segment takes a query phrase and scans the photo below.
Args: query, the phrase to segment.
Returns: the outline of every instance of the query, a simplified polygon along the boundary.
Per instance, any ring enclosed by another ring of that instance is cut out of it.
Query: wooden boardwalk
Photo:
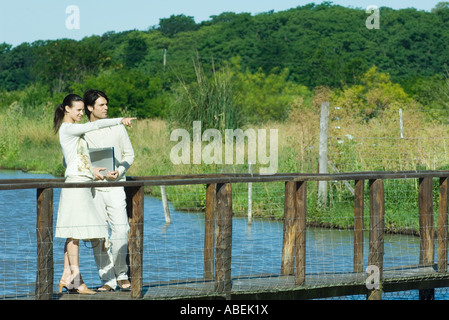
[[[367,273],[320,273],[306,275],[305,285],[295,285],[295,275],[290,275],[268,274],[236,277],[232,279],[232,285],[230,297],[225,297],[214,292],[214,282],[201,279],[182,280],[147,284],[143,286],[143,300],[198,299],[217,299],[244,300],[282,300],[317,299],[351,295],[362,295],[364,299],[370,291],[366,286]],[[424,267],[411,266],[383,270],[382,292],[391,292],[407,290],[423,290],[449,286],[449,273],[438,273],[434,267]],[[70,300],[88,299],[109,300],[132,300],[130,292],[117,291],[109,293],[102,293],[92,296],[88,296],[76,294],[64,294],[55,296],[55,299]]]
[[[363,295],[370,299],[382,299],[382,292],[419,290],[420,299],[432,299],[434,288],[449,287],[448,258],[448,235],[449,171],[409,171],[405,172],[371,172],[336,174],[280,174],[268,176],[235,174],[141,177],[129,177],[127,182],[91,183],[65,183],[56,179],[30,180],[0,180],[0,190],[8,190],[30,188],[36,189],[37,217],[36,227],[37,243],[36,293],[20,297],[0,297],[5,299],[72,300],[87,299],[112,300],[143,299],[160,300],[183,299],[311,299],[353,295]],[[54,292],[53,229],[53,188],[78,188],[95,186],[124,186],[127,194],[127,206],[130,224],[129,243],[130,271],[132,290],[125,292],[98,293],[94,295],[60,294]],[[160,283],[148,283],[149,279],[143,279],[143,238],[144,186],[202,184],[206,186],[204,257],[204,279],[183,280]],[[231,274],[232,246],[232,183],[261,182],[266,183],[285,181],[283,244],[280,275],[250,275],[246,277],[236,277]],[[314,274],[306,271],[306,246],[307,182],[328,181],[333,180],[354,180],[354,229],[353,272],[328,274]],[[418,202],[420,247],[419,266],[399,266],[394,269],[384,269],[385,200],[384,179],[415,179],[419,180]],[[369,243],[367,265],[376,267],[379,272],[379,288],[368,288],[366,283],[368,275],[364,269],[363,232],[365,182],[367,182],[369,197]],[[438,190],[437,227],[434,222],[433,195],[434,180],[438,180]]]
[[[266,274],[236,277],[232,278],[232,286],[230,296],[226,297],[215,292],[215,285],[213,280],[195,279],[189,279],[143,284],[143,297],[137,300],[175,300],[179,299],[212,300],[228,299],[233,300],[287,300],[318,299],[345,296],[361,295],[360,299],[364,299],[370,291],[366,286],[367,273],[350,272],[352,273],[325,273],[307,274],[304,285],[295,285],[295,275]],[[435,266],[431,267],[408,266],[399,268],[385,269],[383,274],[382,287],[382,292],[389,292],[413,290],[432,290],[437,287],[449,287],[449,273],[438,273]],[[53,293],[53,300],[134,300],[130,291],[117,290],[113,292],[100,292],[94,295],[82,295],[75,293]],[[0,299],[5,300],[34,300],[34,293],[24,296],[5,296]]]

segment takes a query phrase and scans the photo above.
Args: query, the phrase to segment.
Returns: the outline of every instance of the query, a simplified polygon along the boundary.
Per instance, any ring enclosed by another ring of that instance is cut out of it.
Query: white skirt
[[[105,214],[98,211],[93,201],[92,188],[62,188],[61,191],[56,226],[55,237],[62,238],[69,238],[86,240],[93,239],[108,239],[108,227]],[[65,183],[84,182],[88,182],[93,180],[81,177],[67,177]]]

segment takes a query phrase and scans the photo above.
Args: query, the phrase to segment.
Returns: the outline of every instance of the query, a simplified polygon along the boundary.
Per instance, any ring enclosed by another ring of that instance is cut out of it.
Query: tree
[[[126,43],[125,50],[125,67],[130,68],[136,67],[139,63],[143,60],[147,53],[147,45],[144,39],[137,33],[133,33],[129,38]]]
[[[168,18],[160,19],[159,25],[159,29],[165,36],[172,37],[176,34],[180,32],[191,31],[197,30],[198,28],[192,16],[186,16],[183,14],[179,15],[172,15]]]
[[[374,65],[361,77],[360,84],[355,85],[336,92],[332,98],[335,105],[342,107],[357,116],[360,116],[363,120],[368,121],[373,118],[381,116],[392,109],[397,109],[401,108],[406,109],[411,107],[411,105],[416,105],[399,84],[392,82],[389,74],[379,72]]]
[[[273,69],[271,73],[266,73],[261,69],[252,74],[248,69],[244,72],[240,72],[239,59],[234,59],[232,78],[233,90],[234,94],[233,99],[237,108],[241,111],[242,116],[246,122],[253,123],[262,123],[268,121],[282,121],[286,119],[296,99],[308,99],[310,95],[308,89],[304,86],[287,81],[289,73],[288,69],[277,70]]]
[[[161,81],[156,77],[151,77],[138,69],[126,70],[128,69],[120,69],[118,70],[107,70],[102,72],[98,75],[88,77],[83,83],[73,83],[70,88],[72,91],[81,93],[90,88],[98,89],[103,91],[108,95],[109,101],[108,107],[109,109],[109,116],[113,117],[125,115],[134,116],[141,118],[150,117],[162,117],[164,114],[164,108],[167,103],[167,98],[161,87]]]
[[[34,48],[29,43],[24,43],[16,47],[11,49],[12,46],[4,43],[0,45],[0,89],[11,90],[19,90],[23,89],[28,85],[32,83],[35,79],[32,73],[32,66],[35,60]]]
[[[36,48],[36,52],[37,60],[32,70],[39,80],[51,86],[53,92],[61,92],[67,89],[71,82],[81,82],[90,75],[101,69],[103,65],[108,59],[105,53],[94,38],[87,38],[79,42],[69,39],[65,39],[41,42]]]

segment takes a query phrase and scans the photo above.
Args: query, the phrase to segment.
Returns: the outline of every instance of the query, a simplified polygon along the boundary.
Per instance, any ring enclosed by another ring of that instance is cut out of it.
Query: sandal
[[[113,291],[111,292],[116,291],[113,288],[106,284],[104,284],[104,285],[96,289],[99,292],[108,292]]]
[[[131,283],[127,279],[125,280],[118,280],[117,283],[121,290],[130,290],[131,288]]]

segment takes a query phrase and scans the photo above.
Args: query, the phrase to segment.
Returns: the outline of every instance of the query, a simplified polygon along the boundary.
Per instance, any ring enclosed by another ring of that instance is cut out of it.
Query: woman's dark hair
[[[65,113],[65,106],[73,107],[72,106],[73,102],[79,101],[83,101],[83,100],[79,95],[73,94],[69,94],[64,98],[63,102],[56,107],[54,115],[54,119],[53,124],[55,133],[57,133],[58,132],[63,120]]]
[[[91,113],[89,109],[88,110],[88,106],[94,106],[97,99],[101,97],[105,98],[108,103],[108,99],[109,100],[105,93],[99,90],[90,89],[85,92],[83,97],[85,104],[85,112],[88,118],[90,119],[90,115]]]

